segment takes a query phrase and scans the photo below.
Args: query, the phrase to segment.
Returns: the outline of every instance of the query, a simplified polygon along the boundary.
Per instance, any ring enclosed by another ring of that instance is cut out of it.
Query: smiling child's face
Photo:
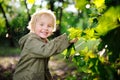
[[[34,31],[38,36],[44,39],[45,39],[51,35],[53,31],[54,27],[53,28],[54,24],[53,26],[54,23],[53,18],[52,18],[48,15],[43,15],[45,14],[41,15],[41,16],[36,22],[35,28]]]

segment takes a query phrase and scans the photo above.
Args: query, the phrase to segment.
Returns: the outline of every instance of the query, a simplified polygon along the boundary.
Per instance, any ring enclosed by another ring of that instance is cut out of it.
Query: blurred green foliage
[[[78,29],[74,30],[71,28],[70,27],[69,34],[70,38],[73,38],[71,39],[78,37],[78,33],[80,34],[79,39],[79,40],[75,45],[74,43],[75,49],[71,49],[75,51],[71,51],[71,54],[69,54],[69,57],[72,57],[72,61],[76,64],[77,68],[77,72],[76,75],[80,74],[84,74],[79,76],[83,77],[82,78],[82,80],[118,80],[120,79],[119,75],[120,77],[119,69],[120,71],[120,46],[119,42],[120,38],[119,34],[120,28],[120,19],[119,21],[120,15],[120,6],[117,4],[120,3],[118,0],[115,1],[118,3],[112,5],[111,2],[116,2],[113,0],[93,0],[89,2],[91,5],[90,9],[83,9],[83,11],[87,11],[85,12],[92,10],[91,12],[87,13],[88,15],[87,19],[91,21],[84,20],[88,26],[86,28],[80,28],[80,30],[82,29],[82,31],[78,32],[80,31]],[[83,5],[78,5],[81,3],[77,1],[76,6],[78,8],[79,8]],[[67,52],[65,55],[68,56]],[[70,47],[73,48],[73,47],[74,46]],[[110,5],[109,3],[110,1]],[[85,5],[84,6],[85,8]]]

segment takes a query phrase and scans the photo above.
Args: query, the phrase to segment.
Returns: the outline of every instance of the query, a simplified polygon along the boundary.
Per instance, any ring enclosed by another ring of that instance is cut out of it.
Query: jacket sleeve
[[[55,54],[57,54],[61,52],[66,49],[69,45],[69,40],[68,42],[67,35],[65,34],[62,35],[52,40],[47,43],[43,43],[43,42],[36,38],[32,38],[32,37],[27,40],[25,46],[24,45],[25,51],[26,49],[28,53],[29,52],[32,57],[41,57],[39,58],[49,57]]]

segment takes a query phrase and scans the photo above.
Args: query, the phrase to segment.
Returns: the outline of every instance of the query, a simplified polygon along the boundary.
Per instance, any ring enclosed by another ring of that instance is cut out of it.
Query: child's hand
[[[78,38],[73,38],[75,39],[70,40],[70,43],[76,43],[78,40]]]

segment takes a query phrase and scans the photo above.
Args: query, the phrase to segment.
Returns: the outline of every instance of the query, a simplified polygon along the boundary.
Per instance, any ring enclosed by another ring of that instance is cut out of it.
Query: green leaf
[[[79,52],[87,47],[88,49],[89,50],[93,50],[94,52],[97,48],[97,47],[99,44],[101,40],[99,39],[93,39],[87,40],[84,38],[80,38],[79,42],[78,40],[76,44],[75,42],[75,48],[77,52]]]
[[[82,31],[81,29],[75,28],[71,27],[73,28],[69,28],[68,30],[69,34],[69,38],[71,39],[78,38],[79,39],[81,37]]]
[[[94,29],[97,31],[97,35],[102,35],[102,36],[107,34],[109,31],[114,29],[120,26],[120,23],[119,25],[118,21],[120,17],[120,13],[119,15],[120,10],[120,6],[116,7],[112,7],[109,9],[107,9],[109,10],[105,12],[98,20],[99,21],[97,27]]]
[[[77,9],[84,9],[87,3],[88,3],[87,0],[75,0],[76,4],[75,5]]]
[[[98,11],[102,12],[104,8],[105,9],[106,8],[105,4],[105,0],[93,0],[93,2],[98,10]]]
[[[27,3],[32,4],[34,4],[35,0],[27,0]]]
[[[72,50],[72,48],[75,49],[74,47],[74,43],[70,44],[70,45],[67,49],[66,59],[68,59],[71,54]]]

